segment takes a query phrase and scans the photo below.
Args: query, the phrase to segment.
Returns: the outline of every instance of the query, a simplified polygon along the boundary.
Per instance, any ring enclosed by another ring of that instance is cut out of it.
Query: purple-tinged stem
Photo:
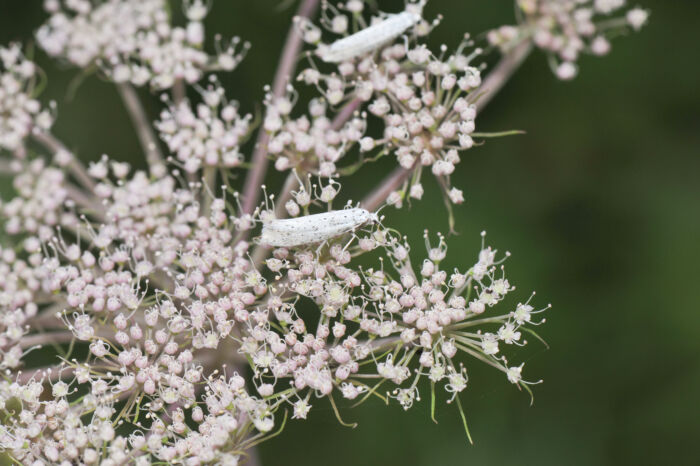
[[[172,92],[173,102],[176,107],[183,102],[186,97],[186,88],[184,80],[178,77],[175,81],[172,87]]]
[[[412,174],[412,170],[407,170],[402,167],[397,167],[378,184],[376,189],[371,192],[361,203],[362,207],[370,211],[374,211],[384,203],[391,193],[398,189],[408,178]]]
[[[82,191],[73,185],[68,183],[65,187],[69,198],[77,204],[90,212],[102,220],[103,207],[98,202],[94,200],[94,196],[89,197]]]
[[[71,173],[77,180],[84,187],[90,192],[93,192],[95,185],[94,181],[88,174],[85,168],[82,164],[67,148],[64,144],[55,137],[49,133],[41,131],[32,132],[32,137],[38,142],[46,148],[53,154],[60,152],[65,152],[72,155],[68,167]]]
[[[336,131],[340,129],[352,116],[356,110],[360,108],[363,100],[356,98],[346,104],[338,113],[333,120],[331,124],[331,129]]]
[[[159,143],[153,130],[153,126],[149,120],[134,88],[130,84],[122,83],[118,83],[116,87],[131,118],[134,127],[137,133],[151,171],[156,173],[161,172],[165,168],[164,159],[159,147]]]
[[[56,332],[36,333],[38,334],[27,335],[23,336],[20,342],[22,348],[26,348],[38,345],[57,344],[67,343],[73,340],[76,336],[70,331],[54,331]]]
[[[203,214],[208,217],[211,212],[211,205],[216,194],[217,167],[208,166],[203,171],[202,179],[203,185],[201,191],[201,200],[203,207]]]
[[[496,65],[488,74],[482,83],[479,89],[472,94],[479,96],[476,105],[478,111],[482,110],[501,89],[513,74],[529,55],[533,48],[531,40],[524,40],[509,51]]]

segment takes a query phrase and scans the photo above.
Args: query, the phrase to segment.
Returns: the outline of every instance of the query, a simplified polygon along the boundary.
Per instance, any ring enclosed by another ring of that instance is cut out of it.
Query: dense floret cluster
[[[172,87],[178,79],[191,84],[199,81],[206,72],[218,70],[231,71],[238,65],[249,46],[236,38],[225,44],[219,40],[217,54],[211,55],[203,50],[205,35],[203,22],[208,12],[208,6],[201,0],[195,0],[184,3],[187,25],[175,26],[171,24],[168,2],[164,0],[110,0],[103,2],[95,2],[88,0],[44,0],[45,9],[51,14],[49,19],[37,32],[37,39],[41,47],[50,55],[64,60],[77,67],[86,68],[97,65],[108,76],[116,82],[129,82],[137,86],[148,84],[159,90]]]
[[[583,52],[599,56],[606,55],[611,49],[610,38],[626,30],[639,31],[648,20],[648,11],[638,7],[627,10],[622,16],[618,14],[625,6],[626,0],[518,0],[517,4],[521,15],[521,24],[517,26],[506,25],[491,31],[488,36],[490,43],[507,50],[521,40],[531,40],[539,48],[549,53],[552,58],[552,67],[557,77],[563,80],[573,79],[579,70],[575,62]]]

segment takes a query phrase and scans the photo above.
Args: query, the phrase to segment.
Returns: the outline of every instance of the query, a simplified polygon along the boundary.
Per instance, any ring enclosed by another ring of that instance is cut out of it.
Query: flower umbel
[[[595,20],[620,9],[622,1],[568,2],[520,1],[520,24],[494,30],[487,36],[505,55],[493,70],[484,65],[492,47],[465,37],[453,48],[428,49],[425,38],[440,21],[425,20],[424,2],[409,2],[401,13],[370,12],[370,2],[351,0],[339,4],[302,0],[273,86],[267,88],[260,125],[211,72],[231,71],[238,65],[249,45],[216,37],[214,52],[206,52],[203,22],[212,5],[201,0],[183,0],[184,24],[179,25],[166,0],[44,0],[49,19],[35,32],[39,46],[50,56],[115,83],[135,126],[148,167],[140,169],[105,155],[86,167],[51,130],[56,106],[39,101],[42,73],[17,44],[0,47],[0,171],[11,177],[13,193],[0,202],[0,370],[0,454],[19,464],[237,464],[247,460],[252,447],[282,431],[288,415],[302,421],[327,402],[340,419],[344,402],[360,403],[373,395],[412,410],[430,393],[433,416],[437,397],[456,404],[467,427],[460,399],[477,379],[470,370],[479,360],[502,372],[504,380],[530,392],[523,363],[511,361],[514,347],[526,345],[547,306],[511,300],[516,289],[505,275],[504,261],[510,256],[485,245],[485,233],[472,259],[447,257],[447,237],[424,231],[424,251],[380,213],[381,206],[407,207],[424,197],[427,169],[443,195],[451,220],[453,204],[464,203],[464,194],[450,179],[465,154],[487,138],[504,133],[476,132],[476,116],[513,72],[515,42],[531,40],[556,56],[558,77],[570,77],[578,53],[588,48],[599,55],[607,51],[604,33],[620,25]],[[395,169],[356,202],[342,190],[369,169],[365,166],[387,155],[396,161]],[[158,121],[150,122],[132,85],[160,93]],[[288,176],[279,189],[261,183],[269,162]],[[647,20],[644,10],[628,10],[623,26],[638,30]],[[303,41],[311,45],[302,69],[294,71]],[[258,133],[253,158],[246,143],[254,131]],[[318,94],[301,103],[301,86]]]
[[[611,49],[610,38],[628,30],[638,31],[647,22],[648,12],[638,7],[629,9],[624,16],[619,14],[626,4],[626,0],[517,0],[521,26],[503,26],[489,32],[488,39],[491,44],[507,50],[519,41],[530,40],[539,48],[548,52],[553,70],[559,79],[568,80],[574,78],[579,70],[575,62],[583,52],[599,56],[606,55]]]

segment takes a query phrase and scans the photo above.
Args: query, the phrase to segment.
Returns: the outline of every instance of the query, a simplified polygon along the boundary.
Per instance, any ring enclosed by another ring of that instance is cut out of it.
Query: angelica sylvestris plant
[[[461,43],[430,50],[424,42],[440,19],[427,16],[425,2],[408,2],[403,12],[382,13],[361,0],[338,3],[302,0],[290,29],[275,78],[266,91],[263,116],[258,123],[212,73],[233,71],[248,49],[247,43],[218,36],[208,51],[204,23],[211,4],[198,0],[169,3],[164,0],[45,0],[48,20],[36,30],[36,44],[51,58],[114,82],[133,121],[147,169],[137,169],[105,155],[86,166],[50,128],[61,110],[38,95],[46,79],[18,43],[0,46],[0,168],[12,181],[14,194],[0,203],[3,233],[0,249],[0,455],[18,464],[236,464],[251,460],[254,446],[282,430],[288,418],[305,419],[316,406],[331,406],[342,424],[344,408],[372,397],[410,409],[427,397],[433,416],[437,399],[455,405],[467,428],[462,402],[472,365],[486,363],[502,373],[505,380],[529,392],[536,379],[523,379],[523,364],[506,356],[545,320],[538,314],[549,308],[528,295],[504,301],[515,289],[505,276],[503,261],[509,256],[487,246],[484,234],[472,257],[459,258],[457,269],[445,266],[448,237],[427,230],[423,239],[403,236],[379,210],[408,207],[422,198],[424,182],[436,183],[443,194],[451,230],[453,205],[465,201],[459,181],[451,178],[457,163],[486,138],[502,134],[476,130],[476,117],[536,44],[558,59],[557,76],[568,79],[573,73],[561,70],[583,51],[606,52],[608,32],[641,27],[647,13],[637,8],[619,14],[623,1],[518,1],[519,24],[492,30],[482,44],[466,35]],[[395,161],[395,168],[360,200],[350,200],[341,189],[383,156]],[[135,89],[141,85],[161,96],[161,111],[153,120],[146,115]],[[287,175],[282,186],[264,186],[268,164]],[[485,68],[486,54],[503,53],[492,69]],[[302,86],[318,94],[306,103],[298,97]],[[176,23],[172,8],[183,8],[185,24]]]

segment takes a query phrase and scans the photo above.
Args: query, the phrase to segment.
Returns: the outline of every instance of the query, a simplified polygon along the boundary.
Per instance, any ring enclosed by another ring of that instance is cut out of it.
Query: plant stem
[[[81,162],[69,151],[65,145],[55,137],[49,133],[41,131],[32,132],[32,137],[43,146],[54,154],[63,151],[71,155],[71,158],[68,167],[71,173],[82,186],[86,188],[89,192],[93,192],[95,185],[94,181],[88,174]]]
[[[391,193],[398,189],[408,178],[413,172],[413,170],[408,170],[399,166],[383,179],[371,193],[365,197],[361,203],[362,207],[370,211],[375,211],[378,207],[384,203]]]
[[[57,344],[65,343],[69,342],[75,338],[75,335],[70,331],[56,331],[52,332],[38,333],[36,334],[23,336],[20,343],[22,348],[27,348],[38,345]]]
[[[298,187],[298,181],[297,176],[294,172],[290,172],[290,173],[286,179],[282,189],[279,194],[275,199],[276,206],[275,213],[276,217],[279,218],[286,216],[286,211],[285,204],[291,199],[292,195],[292,191]]]
[[[356,98],[346,104],[338,113],[333,120],[331,124],[331,129],[336,131],[340,129],[352,116],[357,109],[361,106],[363,100]]]
[[[201,191],[201,200],[203,208],[203,212],[205,216],[209,216],[211,209],[211,205],[216,194],[217,167],[208,166],[203,169],[203,185]]]
[[[475,95],[479,95],[476,105],[478,111],[481,111],[502,88],[529,55],[533,48],[532,43],[528,38],[515,46],[505,55],[501,59],[496,65],[488,74],[477,91],[475,91]]]
[[[172,90],[173,103],[177,106],[186,98],[186,89],[184,79],[178,78],[173,85]]]
[[[133,125],[136,130],[148,164],[151,171],[157,174],[165,169],[164,159],[159,146],[155,133],[137,94],[135,90],[130,84],[124,83],[118,83],[116,87],[131,118]]]

